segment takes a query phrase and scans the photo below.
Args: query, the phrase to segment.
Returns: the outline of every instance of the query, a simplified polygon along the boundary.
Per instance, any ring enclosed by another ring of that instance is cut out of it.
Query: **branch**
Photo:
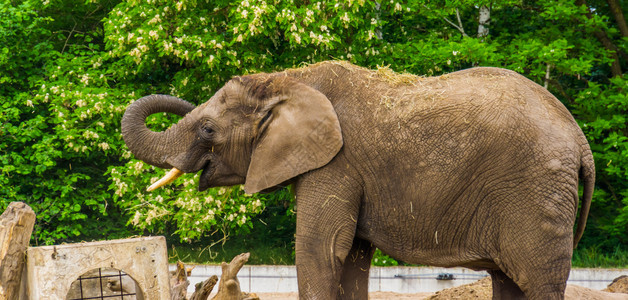
[[[463,26],[461,22],[460,13],[459,15],[459,11],[456,7],[456,13],[458,22],[458,26],[446,17],[443,17],[444,20],[455,28],[461,32],[464,37],[468,37],[468,36],[465,32]],[[432,9],[425,5],[423,5],[423,7],[431,11]]]
[[[66,39],[63,47],[61,51],[61,53],[64,53],[64,51],[72,34],[74,33],[77,26],[77,25],[76,21],[72,29],[69,33]]]
[[[461,22],[460,13],[459,15],[459,11],[456,7],[456,12],[458,23],[458,25],[455,24],[447,18],[445,17],[443,17],[443,19],[461,32],[464,37],[468,37],[468,36],[465,32],[463,26]]]

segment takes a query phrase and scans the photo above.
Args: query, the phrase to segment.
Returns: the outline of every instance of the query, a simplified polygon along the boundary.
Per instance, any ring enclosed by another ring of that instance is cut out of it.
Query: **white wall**
[[[487,275],[487,272],[479,272],[463,268],[411,267],[372,267],[370,273],[369,290],[404,293],[433,292],[474,282]],[[242,291],[258,293],[281,292],[298,292],[296,273],[296,268],[292,266],[243,266],[238,275],[241,285]],[[572,269],[568,283],[598,290],[604,289],[614,279],[622,275],[628,275],[628,269]],[[189,294],[193,293],[195,284],[205,280],[214,274],[220,277],[221,269],[219,265],[197,265],[192,272],[188,290]],[[436,280],[439,273],[450,273],[454,275],[455,280]],[[174,270],[175,266],[170,264],[170,270]]]

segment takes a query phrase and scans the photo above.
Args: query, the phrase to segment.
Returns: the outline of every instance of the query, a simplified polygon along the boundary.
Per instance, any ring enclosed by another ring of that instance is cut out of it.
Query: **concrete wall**
[[[143,237],[141,238],[49,246],[28,248],[27,252],[26,283],[26,291],[22,291],[29,299],[48,300],[65,299],[72,284],[78,277],[91,270],[101,268],[111,268],[123,271],[131,276],[143,292],[146,299],[165,300],[170,300],[170,287],[169,280],[166,242],[164,237]]]
[[[387,291],[401,293],[433,292],[474,282],[488,275],[486,272],[478,272],[463,268],[411,267],[372,267],[370,273],[369,291]],[[298,291],[295,266],[244,266],[238,274],[242,291],[259,293],[276,292],[294,292]],[[605,288],[613,279],[622,275],[628,275],[628,269],[572,269],[568,283],[598,290]],[[192,272],[188,293],[191,294],[194,290],[194,285],[214,275],[220,277],[221,271],[220,265],[197,265]],[[436,280],[437,276],[442,273],[449,273],[454,275],[454,280]],[[175,269],[174,265],[170,265],[171,270]]]

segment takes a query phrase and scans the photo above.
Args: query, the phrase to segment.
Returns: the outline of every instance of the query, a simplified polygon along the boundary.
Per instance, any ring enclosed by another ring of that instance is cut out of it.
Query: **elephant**
[[[181,174],[200,172],[198,189],[242,184],[247,193],[267,192],[292,183],[296,200],[295,260],[300,299],[367,299],[369,270],[375,249],[407,263],[446,267],[459,266],[488,272],[492,278],[494,299],[563,299],[573,251],[583,234],[594,188],[595,168],[591,150],[584,134],[566,107],[547,90],[516,72],[494,67],[475,67],[435,77],[426,77],[394,72],[388,68],[368,69],[343,61],[326,61],[273,73],[259,73],[233,77],[207,101],[197,107],[176,97],[165,95],[148,95],[129,104],[121,123],[123,140],[135,157],[151,165],[172,170],[149,190],[168,183]],[[169,129],[161,132],[150,131],[144,123],[148,115],[165,112],[184,116]],[[579,205],[579,180],[583,186],[582,200]]]

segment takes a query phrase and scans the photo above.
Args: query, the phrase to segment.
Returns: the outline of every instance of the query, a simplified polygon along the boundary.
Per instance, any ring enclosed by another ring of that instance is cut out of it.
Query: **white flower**
[[[95,132],[88,130],[87,130],[83,133],[83,137],[87,139],[93,138],[94,139],[98,139],[99,137],[99,135]]]
[[[106,150],[110,149],[110,147],[108,143],[102,142],[104,143],[99,143],[98,145],[101,149]]]
[[[90,79],[88,74],[85,74],[81,76],[81,80],[80,80],[84,85],[88,85],[89,81],[89,79]]]
[[[453,51],[452,53],[455,57],[459,52],[458,51]]]
[[[349,18],[347,12],[345,12],[345,13],[340,19],[345,22],[349,22],[350,19]]]
[[[132,220],[132,223],[135,225],[139,224],[140,219],[141,215],[142,214],[138,211],[136,211]]]
[[[26,102],[26,106],[33,107],[34,107],[33,102],[31,100],[27,100]]]
[[[246,206],[242,204],[241,206],[240,204],[239,210],[240,212],[245,213],[246,211]]]

